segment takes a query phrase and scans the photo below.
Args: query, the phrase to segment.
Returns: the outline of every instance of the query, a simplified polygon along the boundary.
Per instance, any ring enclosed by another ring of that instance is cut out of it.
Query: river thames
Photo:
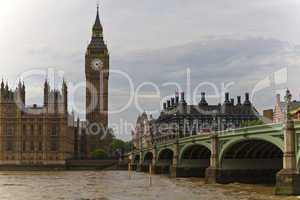
[[[293,200],[300,199],[300,197],[280,197],[272,195],[273,188],[268,186],[258,186],[239,184],[217,185],[203,185],[203,179],[194,178],[170,179],[165,176],[152,175],[152,187],[149,183],[149,175],[141,173],[133,173],[130,179],[127,171],[57,171],[55,172],[0,172],[0,200],[25,200],[48,199],[56,199],[85,200],[89,199],[106,200],[154,200],[158,199],[167,200],[197,200],[201,199],[206,200],[281,200]]]

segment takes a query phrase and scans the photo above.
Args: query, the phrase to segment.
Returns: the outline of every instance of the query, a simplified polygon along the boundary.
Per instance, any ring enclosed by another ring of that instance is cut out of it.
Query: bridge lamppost
[[[219,127],[218,128],[219,124],[219,118],[217,116],[217,111],[215,110],[213,110],[213,116],[212,114],[213,118],[212,127],[212,131],[215,132],[217,131]]]
[[[276,182],[276,186],[275,193],[279,195],[300,195],[300,174],[298,173],[296,159],[296,151],[295,147],[296,141],[296,134],[293,120],[290,115],[290,108],[291,100],[292,96],[289,90],[287,89],[285,99],[285,114],[283,128],[284,141],[283,164],[283,169],[277,173]]]

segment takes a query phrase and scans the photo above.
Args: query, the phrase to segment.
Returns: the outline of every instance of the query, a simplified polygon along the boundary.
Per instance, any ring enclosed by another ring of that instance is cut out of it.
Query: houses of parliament
[[[96,125],[107,128],[108,118],[107,114],[108,104],[109,53],[103,38],[103,28],[100,22],[98,8],[95,22],[92,29],[92,37],[86,51],[85,58],[86,98],[86,121],[84,122],[75,119],[74,114],[68,112],[68,88],[67,84],[64,80],[60,89],[54,89],[49,85],[49,81],[45,80],[43,87],[43,105],[39,106],[35,104],[32,106],[26,106],[26,87],[24,83],[20,82],[15,89],[11,89],[7,83],[1,82],[0,95],[0,166],[15,165],[65,165],[66,160],[75,158],[79,156],[83,157],[88,156],[90,150],[88,146],[88,141],[86,136],[89,132],[87,127],[91,124],[93,129]]]

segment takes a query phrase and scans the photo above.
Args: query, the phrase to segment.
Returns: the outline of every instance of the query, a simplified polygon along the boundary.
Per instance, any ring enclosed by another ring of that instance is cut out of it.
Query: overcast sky
[[[141,109],[152,110],[159,107],[159,100],[175,92],[174,87],[163,85],[167,82],[177,82],[185,91],[188,85],[186,81],[187,69],[191,72],[191,88],[194,89],[200,82],[211,82],[217,85],[221,92],[221,83],[235,82],[230,89],[232,96],[241,95],[246,92],[254,93],[254,102],[259,110],[272,107],[274,103],[274,94],[287,87],[291,88],[296,99],[299,97],[300,47],[300,0],[294,0],[184,0],[101,0],[100,5],[100,14],[102,23],[104,27],[104,36],[109,48],[111,59],[111,69],[125,71],[132,79],[135,89],[144,81],[156,83],[161,91],[161,96],[157,98],[140,99]],[[62,0],[58,1],[44,0],[0,0],[0,74],[12,84],[20,74],[32,69],[45,69],[50,68],[63,71],[70,85],[84,80],[84,56],[87,44],[91,36],[91,29],[95,19],[97,0]],[[129,88],[124,79],[118,75],[112,74],[110,80],[110,109],[121,108],[128,99]],[[34,78],[26,81],[28,103],[42,104],[42,78]],[[119,120],[134,122],[139,111],[132,103],[129,108],[121,113],[110,115],[110,124],[122,124]],[[141,93],[154,95],[154,88],[145,86],[141,88]],[[76,104],[84,105],[83,90],[76,98]],[[121,130],[116,133],[124,139],[130,138],[127,130]],[[218,99],[210,99],[210,103],[218,103]],[[203,88],[205,92],[210,93],[209,88]]]

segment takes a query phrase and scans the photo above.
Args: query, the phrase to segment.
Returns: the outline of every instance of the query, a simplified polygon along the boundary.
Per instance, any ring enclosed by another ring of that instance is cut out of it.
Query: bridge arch
[[[158,152],[158,156],[157,160],[159,161],[160,160],[170,160],[172,161],[174,153],[172,149],[168,148],[164,148],[166,149],[163,149]]]
[[[168,148],[164,148],[159,151],[157,155],[158,155],[157,158],[155,166],[155,173],[157,174],[161,174],[170,173],[170,167],[172,166],[174,153],[172,149]]]
[[[193,160],[194,159],[210,159],[210,145],[208,145],[201,143],[194,143],[192,144],[188,144],[181,148],[179,155],[179,162],[180,162],[185,159]]]
[[[211,146],[210,148],[210,144],[202,142],[195,142],[197,143],[188,144],[184,145],[181,149],[179,155],[179,161],[180,161],[184,158],[182,157],[186,157],[187,156],[183,154],[187,153],[187,151],[192,150],[194,148],[202,148],[204,150],[208,150],[210,153]]]
[[[179,155],[179,165],[177,168],[177,176],[180,177],[204,177],[205,175],[205,170],[210,166],[210,162],[211,152],[209,147],[210,145],[209,144],[199,143],[191,143],[193,144],[188,144],[181,148]]]
[[[153,154],[150,150],[150,152],[148,152],[144,155],[143,162],[144,165],[150,165],[148,164],[152,163],[153,158]]]
[[[225,152],[230,148],[237,143],[239,143],[243,141],[250,140],[260,140],[265,141],[271,143],[277,147],[283,152],[283,140],[281,140],[281,139],[269,136],[252,136],[242,137],[243,136],[236,138],[229,141],[224,145],[220,151],[219,156],[219,162],[221,163],[224,152]]]
[[[138,154],[137,153],[134,157],[134,161],[133,159],[134,164],[139,164],[140,159],[140,155]]]
[[[283,160],[283,152],[279,143],[274,142],[274,140],[267,140],[263,138],[248,138],[246,139],[234,140],[228,143],[222,150],[220,156],[220,166],[225,173],[226,174],[224,178],[227,182],[232,182],[259,183],[275,183],[276,177],[276,173],[282,168]]]

